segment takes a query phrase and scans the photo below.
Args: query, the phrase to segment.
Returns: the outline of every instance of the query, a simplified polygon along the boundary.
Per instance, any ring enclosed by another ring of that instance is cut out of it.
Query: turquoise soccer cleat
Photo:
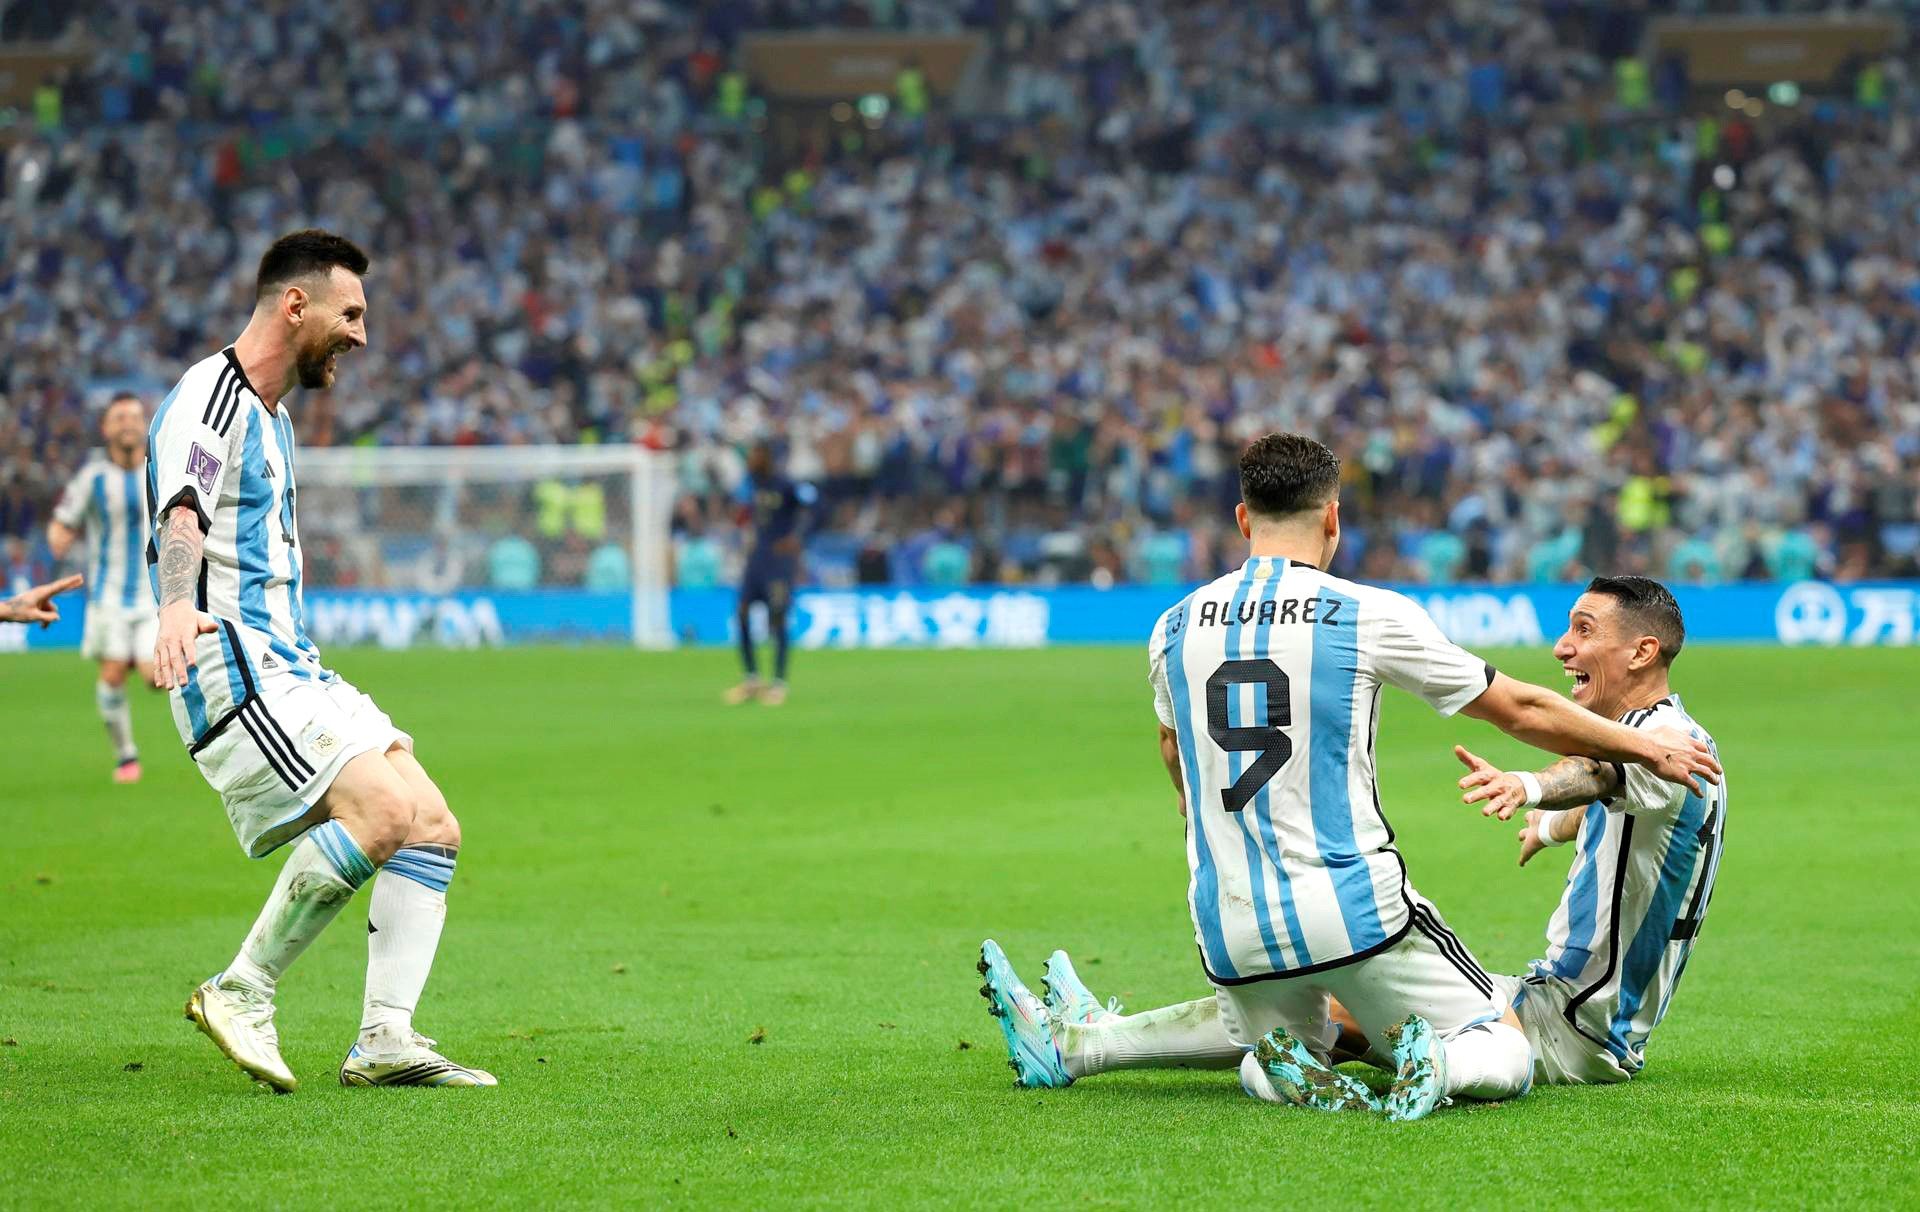
[[[1386,1035],[1396,1066],[1396,1073],[1383,1107],[1389,1119],[1402,1122],[1423,1118],[1437,1108],[1448,1104],[1445,1047],[1430,1022],[1414,1014],[1403,1023],[1388,1029]]]
[[[1324,1064],[1303,1043],[1284,1030],[1275,1030],[1262,1037],[1241,1063],[1241,1084],[1248,1094],[1263,1100],[1327,1111],[1381,1111],[1381,1102],[1365,1084]]]
[[[1016,1072],[1016,1085],[1023,1088],[1062,1088],[1072,1083],[1052,1034],[1052,1020],[1047,1006],[1022,983],[999,945],[990,939],[982,942],[977,969],[985,979],[980,992],[989,1002],[989,1011],[999,1023],[1008,1048],[1010,1067]]]
[[[1065,950],[1057,950],[1047,959],[1044,979],[1045,1005],[1056,1021],[1079,1025],[1094,1025],[1120,1016],[1122,1008],[1117,999],[1111,999],[1103,1005],[1079,978]]]

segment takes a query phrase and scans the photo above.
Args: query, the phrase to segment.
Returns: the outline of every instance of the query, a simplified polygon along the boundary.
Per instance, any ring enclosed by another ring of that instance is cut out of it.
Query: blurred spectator
[[[508,535],[495,540],[488,549],[487,561],[491,586],[496,589],[523,590],[537,587],[540,583],[540,556],[533,543],[517,535]]]
[[[681,475],[675,561],[682,584],[724,578],[740,557],[731,501],[744,442],[782,436],[792,472],[822,491],[809,568],[827,582],[1202,580],[1238,557],[1229,517],[1237,449],[1264,429],[1319,435],[1347,461],[1340,570],[1391,580],[1568,578],[1629,567],[1720,576],[1882,575],[1912,570],[1920,536],[1920,129],[1907,54],[1861,66],[1856,97],[1746,115],[1686,111],[1669,65],[1637,66],[1641,7],[1486,0],[1367,4],[1027,0],[1009,5],[748,0],[721,6],[601,0],[568,7],[484,0],[459,5],[202,3],[81,5],[63,17],[91,57],[13,130],[0,215],[0,534],[37,537],[48,498],[92,441],[87,402],[129,384],[157,399],[186,361],[229,340],[247,303],[250,264],[274,234],[308,222],[348,229],[376,252],[371,342],[333,391],[293,405],[308,444],[523,444],[636,441],[670,452]],[[735,46],[744,31],[853,19],[884,29],[980,26],[997,52],[974,113],[949,113],[910,66],[886,122],[789,148],[760,129]],[[484,561],[492,583],[590,583],[600,551],[626,541],[624,507],[591,481],[550,481],[457,520],[496,538]],[[447,518],[393,508],[365,521],[382,534],[416,525],[419,550],[321,535],[329,583],[384,584],[405,569],[479,568],[478,554],[430,547]],[[287,60],[315,65],[298,94],[259,87]]]

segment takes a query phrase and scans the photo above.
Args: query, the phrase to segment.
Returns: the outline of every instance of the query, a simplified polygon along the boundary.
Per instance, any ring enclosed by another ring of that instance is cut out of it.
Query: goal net
[[[298,456],[295,500],[305,565],[308,624],[319,644],[472,646],[520,640],[613,640],[649,647],[671,646],[669,534],[674,479],[669,457],[637,446],[306,448]]]

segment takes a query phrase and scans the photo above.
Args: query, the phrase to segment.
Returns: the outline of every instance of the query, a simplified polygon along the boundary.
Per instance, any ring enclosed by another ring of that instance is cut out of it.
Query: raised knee
[[[359,839],[369,859],[377,865],[383,863],[408,840],[414,813],[413,797],[408,792],[382,792],[364,802],[360,822],[368,836]]]
[[[434,788],[417,794],[408,837],[409,843],[436,844],[458,847],[461,839],[460,825],[443,796]]]

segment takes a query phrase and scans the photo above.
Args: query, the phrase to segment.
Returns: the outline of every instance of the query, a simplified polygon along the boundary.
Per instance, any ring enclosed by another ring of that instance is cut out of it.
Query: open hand
[[[1518,864],[1523,867],[1535,855],[1547,847],[1539,836],[1542,818],[1546,815],[1546,811],[1536,808],[1528,811],[1524,819],[1525,823],[1518,835],[1520,850]]]
[[[1644,763],[1656,776],[1668,782],[1685,786],[1696,795],[1702,794],[1701,779],[1717,785],[1722,768],[1706,741],[1673,728],[1662,728],[1650,734],[1663,750],[1658,758]]]
[[[1500,770],[1463,747],[1456,745],[1453,753],[1471,771],[1457,782],[1463,793],[1462,799],[1465,804],[1483,803],[1482,815],[1507,820],[1526,803],[1526,792],[1515,775]]]
[[[51,600],[54,596],[78,587],[84,582],[81,574],[73,574],[59,580],[32,587],[11,598],[0,602],[0,621],[28,623],[38,622],[44,627],[59,619],[59,609]]]
[[[191,602],[182,600],[160,608],[153,665],[155,685],[163,689],[181,688],[187,684],[190,669],[196,664],[195,650],[198,636],[216,631],[218,625],[213,617],[194,608]]]

